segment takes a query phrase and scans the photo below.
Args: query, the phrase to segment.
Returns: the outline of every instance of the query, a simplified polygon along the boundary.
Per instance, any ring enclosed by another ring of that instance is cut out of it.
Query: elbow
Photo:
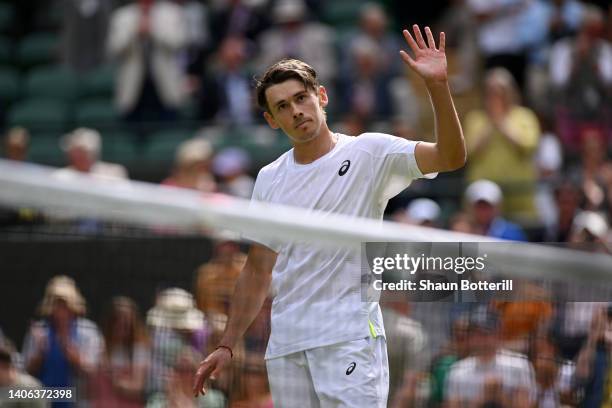
[[[467,161],[467,153],[464,148],[461,152],[459,152],[452,157],[447,160],[444,171],[450,172],[451,171],[455,171],[460,169],[464,167]]]

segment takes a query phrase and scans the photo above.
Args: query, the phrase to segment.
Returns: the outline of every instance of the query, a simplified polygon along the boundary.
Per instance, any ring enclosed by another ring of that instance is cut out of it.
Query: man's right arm
[[[220,342],[221,346],[229,347],[233,349],[238,341],[251,324],[259,312],[267,296],[271,280],[272,270],[276,261],[277,253],[266,247],[258,244],[252,244],[249,251],[245,265],[237,281],[230,309],[230,313],[228,323],[224,334]]]
[[[229,319],[218,348],[209,355],[200,364],[195,377],[194,392],[196,396],[200,393],[205,394],[204,383],[209,377],[214,378],[231,359],[230,351],[234,348],[237,342],[244,334],[259,312],[268,294],[273,268],[278,254],[267,247],[257,244],[252,244],[244,267],[237,281],[230,309]]]

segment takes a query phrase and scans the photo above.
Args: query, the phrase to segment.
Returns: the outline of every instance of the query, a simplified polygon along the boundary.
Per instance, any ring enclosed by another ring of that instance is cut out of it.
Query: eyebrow
[[[291,99],[296,97],[302,94],[308,92],[305,90],[301,90],[291,96]],[[286,100],[282,99],[280,100],[274,104],[274,107],[277,108],[282,103],[286,102]]]

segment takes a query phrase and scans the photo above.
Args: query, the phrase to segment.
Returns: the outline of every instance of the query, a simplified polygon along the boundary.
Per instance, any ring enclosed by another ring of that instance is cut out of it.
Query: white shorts
[[[367,338],[311,349],[266,361],[270,386],[275,408],[317,408],[346,407],[355,408],[363,407],[371,408],[386,407],[389,385],[389,377],[386,341],[384,337],[380,336],[375,338]]]

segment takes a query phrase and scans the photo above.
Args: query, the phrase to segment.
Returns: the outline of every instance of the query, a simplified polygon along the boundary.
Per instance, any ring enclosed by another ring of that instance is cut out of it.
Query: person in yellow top
[[[537,148],[540,134],[539,122],[536,116],[530,109],[519,105],[519,91],[511,74],[505,68],[495,68],[487,72],[485,79],[485,109],[469,112],[465,119],[465,135],[469,158],[466,175],[468,183],[480,179],[489,179],[499,184],[505,197],[503,211],[505,215],[516,220],[530,222],[537,216],[534,201],[537,174],[533,162],[533,157]]]

